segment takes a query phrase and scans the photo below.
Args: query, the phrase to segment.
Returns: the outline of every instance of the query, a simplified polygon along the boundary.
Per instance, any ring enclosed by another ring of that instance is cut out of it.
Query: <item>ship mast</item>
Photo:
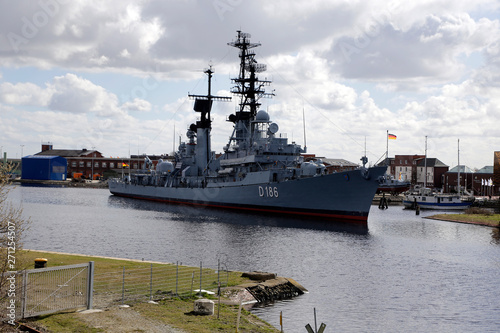
[[[247,139],[251,134],[249,131],[251,121],[255,118],[257,111],[260,106],[259,99],[263,97],[270,97],[275,95],[272,93],[266,93],[264,87],[272,82],[258,79],[257,74],[266,71],[266,65],[257,63],[255,59],[255,53],[251,50],[261,45],[260,43],[250,43],[250,34],[241,31],[237,31],[237,37],[236,41],[227,44],[239,49],[240,64],[239,75],[237,78],[233,78],[232,82],[236,84],[231,90],[231,92],[240,96],[239,110],[234,114],[230,115],[228,120],[235,123],[235,132],[230,140],[242,141]]]
[[[194,95],[190,94],[188,95],[191,99],[195,99],[194,107],[194,111],[201,113],[200,120],[190,126],[190,130],[196,133],[197,138],[196,153],[196,160],[199,167],[203,167],[203,170],[199,170],[200,173],[207,169],[211,159],[211,140],[210,136],[211,128],[211,116],[210,114],[213,101],[230,101],[232,97],[216,96],[211,95],[211,80],[214,72],[211,65],[204,73],[208,75],[208,91],[207,95]]]
[[[458,139],[458,173],[457,178],[458,190],[458,194],[461,195],[461,181],[460,168],[461,170],[460,163],[460,139]],[[465,167],[464,170],[465,172]]]

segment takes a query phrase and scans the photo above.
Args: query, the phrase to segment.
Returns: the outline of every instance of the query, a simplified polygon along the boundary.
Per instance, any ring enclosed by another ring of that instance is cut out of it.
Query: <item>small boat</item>
[[[441,192],[440,193],[433,191],[426,186],[427,182],[427,177],[424,177],[424,187],[415,186],[414,190],[406,194],[403,200],[404,208],[415,209],[433,209],[456,210],[464,210],[471,206],[475,199],[473,195],[465,196],[462,195],[460,183],[460,162],[459,162],[458,185],[458,194],[445,194]],[[424,175],[427,175],[427,137],[426,135],[425,148],[425,171]],[[459,147],[458,149],[458,157],[459,155]],[[459,139],[458,141],[458,147],[459,145]],[[459,157],[457,161],[460,161]]]
[[[421,209],[432,209],[455,210],[464,210],[471,206],[474,201],[474,196],[462,196],[458,194],[446,194],[433,192],[430,188],[422,187],[416,187],[414,190],[405,195],[403,202],[405,208],[412,209],[420,208]]]
[[[389,193],[392,195],[396,195],[408,191],[410,188],[410,182],[402,180],[396,179],[391,175],[386,174],[379,178],[379,186],[376,193]]]

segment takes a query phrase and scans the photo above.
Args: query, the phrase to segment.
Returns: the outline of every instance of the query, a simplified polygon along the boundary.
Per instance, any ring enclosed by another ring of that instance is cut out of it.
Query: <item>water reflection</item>
[[[246,212],[232,211],[209,207],[167,204],[163,203],[119,197],[111,195],[108,199],[109,206],[117,208],[123,208],[137,210],[143,210],[159,212],[168,214],[169,218],[180,221],[197,223],[202,222],[210,222],[225,223],[252,226],[262,226],[282,228],[293,228],[319,230],[351,233],[364,235],[368,234],[368,226],[354,223],[346,223],[334,221],[326,221],[307,218],[293,217],[250,212]]]
[[[178,261],[195,266],[201,261],[208,266],[216,266],[220,258],[229,269],[239,271],[262,270],[293,278],[310,291],[290,301],[281,301],[252,311],[279,328],[279,314],[282,310],[286,332],[303,332],[305,324],[312,322],[313,307],[317,309],[318,321],[326,323],[328,331],[351,332],[494,332],[500,330],[500,315],[498,279],[500,272],[499,229],[431,220],[422,218],[436,212],[421,212],[420,217],[395,205],[384,211],[372,206],[368,222],[369,230],[353,231],[334,224],[186,206],[178,206],[109,196],[109,191],[96,189],[16,187],[8,197],[16,203],[23,203],[24,215],[32,217],[33,224],[26,235],[25,248],[172,262]]]

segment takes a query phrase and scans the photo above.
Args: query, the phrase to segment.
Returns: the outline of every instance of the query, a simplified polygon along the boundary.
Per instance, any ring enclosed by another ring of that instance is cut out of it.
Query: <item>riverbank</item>
[[[500,227],[500,214],[468,214],[464,213],[462,214],[438,214],[426,217],[425,218],[429,219],[460,223],[472,224],[491,227]]]
[[[194,301],[198,297],[182,297],[170,295],[155,298],[153,302],[127,301],[125,308],[121,303],[86,311],[70,312],[46,315],[24,320],[27,325],[35,328],[42,332],[127,332],[136,331],[159,332],[172,332],[176,333],[187,332],[234,332],[239,317],[239,332],[279,332],[272,325],[262,320],[243,308],[239,316],[239,303],[234,301],[235,293],[222,293],[222,302],[218,305],[218,298],[209,294],[203,296],[214,301],[215,305],[215,314],[208,316],[194,315],[193,310]],[[53,267],[94,261],[95,267],[95,274],[104,274],[118,270],[137,271],[144,267],[148,268],[161,265],[175,265],[165,263],[94,256],[77,255],[55,252],[27,250],[24,256],[28,262],[34,262],[35,258],[43,257],[47,259],[48,267]],[[228,276],[229,285],[231,290],[245,290],[244,286],[256,284],[250,279],[242,276],[241,272],[229,271]]]
[[[99,180],[87,180],[75,181],[71,179],[66,180],[62,181],[52,180],[28,180],[17,178],[11,181],[13,184],[32,185],[48,186],[69,187],[95,188],[108,188],[108,184],[106,180],[105,181]]]

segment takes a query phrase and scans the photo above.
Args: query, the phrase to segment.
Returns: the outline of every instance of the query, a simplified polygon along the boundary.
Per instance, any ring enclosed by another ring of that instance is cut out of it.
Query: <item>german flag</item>
[[[388,139],[395,140],[397,139],[397,136],[393,134],[388,134]]]
[[[127,168],[125,167],[129,167],[129,165],[125,163],[122,163],[122,167]]]

